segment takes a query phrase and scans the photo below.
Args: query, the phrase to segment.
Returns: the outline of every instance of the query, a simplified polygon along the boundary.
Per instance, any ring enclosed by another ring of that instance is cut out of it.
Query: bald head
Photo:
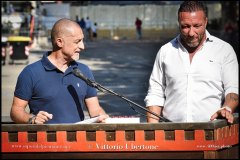
[[[65,18],[62,19],[58,20],[54,25],[51,32],[51,37],[53,48],[55,45],[55,43],[57,38],[62,38],[62,37],[74,35],[74,31],[76,28],[79,29],[79,27],[82,33],[82,31],[80,27],[76,22],[72,20]]]

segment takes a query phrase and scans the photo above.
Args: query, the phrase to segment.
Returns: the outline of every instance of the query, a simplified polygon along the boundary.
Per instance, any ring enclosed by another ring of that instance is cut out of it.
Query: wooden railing
[[[117,155],[116,159],[125,157],[122,155],[131,154],[128,158],[143,158],[143,152],[146,158],[149,158],[150,154],[158,156],[163,154],[167,157],[174,158],[181,158],[181,154],[190,158],[238,158],[238,152],[237,152],[239,140],[239,130],[238,115],[235,114],[234,124],[229,124],[224,120],[217,120],[212,122],[200,123],[169,123],[149,124],[145,123],[135,124],[68,124],[46,125],[8,124],[2,124],[2,129],[1,133],[2,139],[2,149],[3,157],[8,158],[15,156],[15,158],[32,156],[38,154],[38,156],[49,157],[44,155],[56,155],[59,153],[65,157],[70,157],[76,154],[78,158],[94,158],[94,156],[103,155],[97,158],[112,158]],[[91,156],[87,155],[92,152]],[[195,154],[190,155],[191,152]]]

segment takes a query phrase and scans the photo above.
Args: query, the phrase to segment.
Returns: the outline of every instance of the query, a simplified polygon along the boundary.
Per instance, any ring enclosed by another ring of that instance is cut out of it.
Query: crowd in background
[[[84,33],[86,36],[86,40],[88,40],[92,41],[97,39],[97,22],[95,22],[93,23],[91,19],[88,17],[87,16],[85,20],[83,16],[79,21],[79,19],[77,15],[76,17],[76,21],[80,26],[84,32]]]

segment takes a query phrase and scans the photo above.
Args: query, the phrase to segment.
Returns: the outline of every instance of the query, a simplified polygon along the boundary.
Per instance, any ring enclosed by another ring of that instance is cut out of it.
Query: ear
[[[62,47],[63,46],[63,42],[62,38],[57,38],[56,41],[56,43],[58,47]]]

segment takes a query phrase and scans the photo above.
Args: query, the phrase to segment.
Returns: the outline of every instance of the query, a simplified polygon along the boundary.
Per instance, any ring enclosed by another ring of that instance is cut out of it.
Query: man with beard
[[[52,47],[52,51],[47,52],[43,55],[42,59],[27,66],[24,69],[20,74],[18,78],[14,94],[13,102],[11,110],[11,118],[16,123],[42,124],[75,123],[84,120],[83,108],[84,102],[91,117],[99,116],[98,122],[104,122],[108,116],[99,104],[96,89],[87,85],[84,81],[74,75],[72,70],[79,69],[88,79],[94,79],[93,74],[87,65],[77,62],[80,53],[84,48],[83,38],[84,38],[83,32],[79,25],[76,22],[69,19],[64,18],[57,21],[54,25],[51,32]],[[30,113],[25,110],[27,105],[29,105]]]
[[[149,80],[149,87],[145,102],[149,110],[174,122],[203,122],[212,121],[218,118],[223,118],[227,119],[228,123],[233,123],[233,114],[232,114],[238,105],[238,87],[239,82],[238,77],[238,63],[236,55],[231,45],[211,35],[206,29],[208,20],[207,15],[207,9],[202,2],[195,1],[184,1],[181,5],[178,11],[178,18],[180,34],[170,42],[162,46],[157,54],[152,73]],[[150,123],[155,123],[160,122],[158,118],[147,113],[148,117],[147,121]]]

